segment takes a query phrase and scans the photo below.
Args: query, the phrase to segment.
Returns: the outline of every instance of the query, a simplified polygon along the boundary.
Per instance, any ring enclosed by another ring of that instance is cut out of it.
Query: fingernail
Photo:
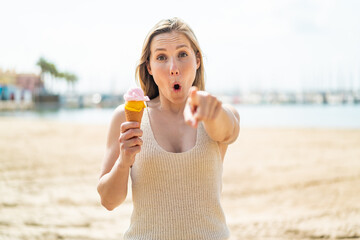
[[[196,120],[193,120],[192,122],[192,126],[195,127],[196,127]]]

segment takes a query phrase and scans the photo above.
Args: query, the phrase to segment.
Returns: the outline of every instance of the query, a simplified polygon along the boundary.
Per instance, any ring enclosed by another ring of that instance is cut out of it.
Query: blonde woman
[[[222,181],[222,165],[228,145],[238,139],[240,116],[233,107],[224,105],[214,96],[205,91],[204,80],[204,69],[202,55],[197,39],[189,26],[178,18],[160,21],[149,33],[145,40],[140,61],[136,71],[136,76],[144,92],[150,99],[145,110],[140,129],[138,122],[126,122],[124,106],[119,106],[115,111],[108,134],[107,147],[98,187],[102,205],[109,210],[113,210],[126,199],[129,174],[131,178],[133,209],[130,226],[124,236],[126,240],[144,239],[149,240],[203,240],[220,240],[229,238],[229,232],[220,200]]]

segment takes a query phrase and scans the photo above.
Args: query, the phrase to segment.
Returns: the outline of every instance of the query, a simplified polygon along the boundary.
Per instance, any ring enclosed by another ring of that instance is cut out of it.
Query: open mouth
[[[181,89],[181,85],[176,83],[176,84],[173,85],[173,89],[176,91],[180,91]]]

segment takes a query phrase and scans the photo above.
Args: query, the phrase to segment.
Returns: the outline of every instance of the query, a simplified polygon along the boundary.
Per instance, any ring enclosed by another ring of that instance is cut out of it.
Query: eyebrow
[[[182,47],[189,48],[186,44],[181,44],[183,45],[179,45],[175,48],[177,49],[184,48]],[[154,52],[159,51],[166,51],[166,49],[164,48],[157,48],[157,50],[156,48]]]
[[[179,45],[175,48],[177,49],[184,48],[182,47],[190,48],[185,44],[181,44],[183,45]]]
[[[156,48],[154,52],[159,51],[166,51],[166,49],[164,48],[157,48],[157,50]]]

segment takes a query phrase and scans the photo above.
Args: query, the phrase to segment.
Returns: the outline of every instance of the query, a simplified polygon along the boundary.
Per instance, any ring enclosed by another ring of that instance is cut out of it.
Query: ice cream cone
[[[143,114],[144,108],[146,108],[144,101],[150,101],[150,99],[146,96],[144,96],[142,89],[138,88],[133,88],[128,90],[126,94],[124,96],[125,104],[124,109],[125,107],[126,120],[129,121],[135,121],[140,123],[141,125],[141,121]]]
[[[126,119],[128,121],[134,121],[139,122],[140,125],[141,123],[141,122],[143,114],[144,109],[143,108],[140,112],[132,111],[125,109]]]

